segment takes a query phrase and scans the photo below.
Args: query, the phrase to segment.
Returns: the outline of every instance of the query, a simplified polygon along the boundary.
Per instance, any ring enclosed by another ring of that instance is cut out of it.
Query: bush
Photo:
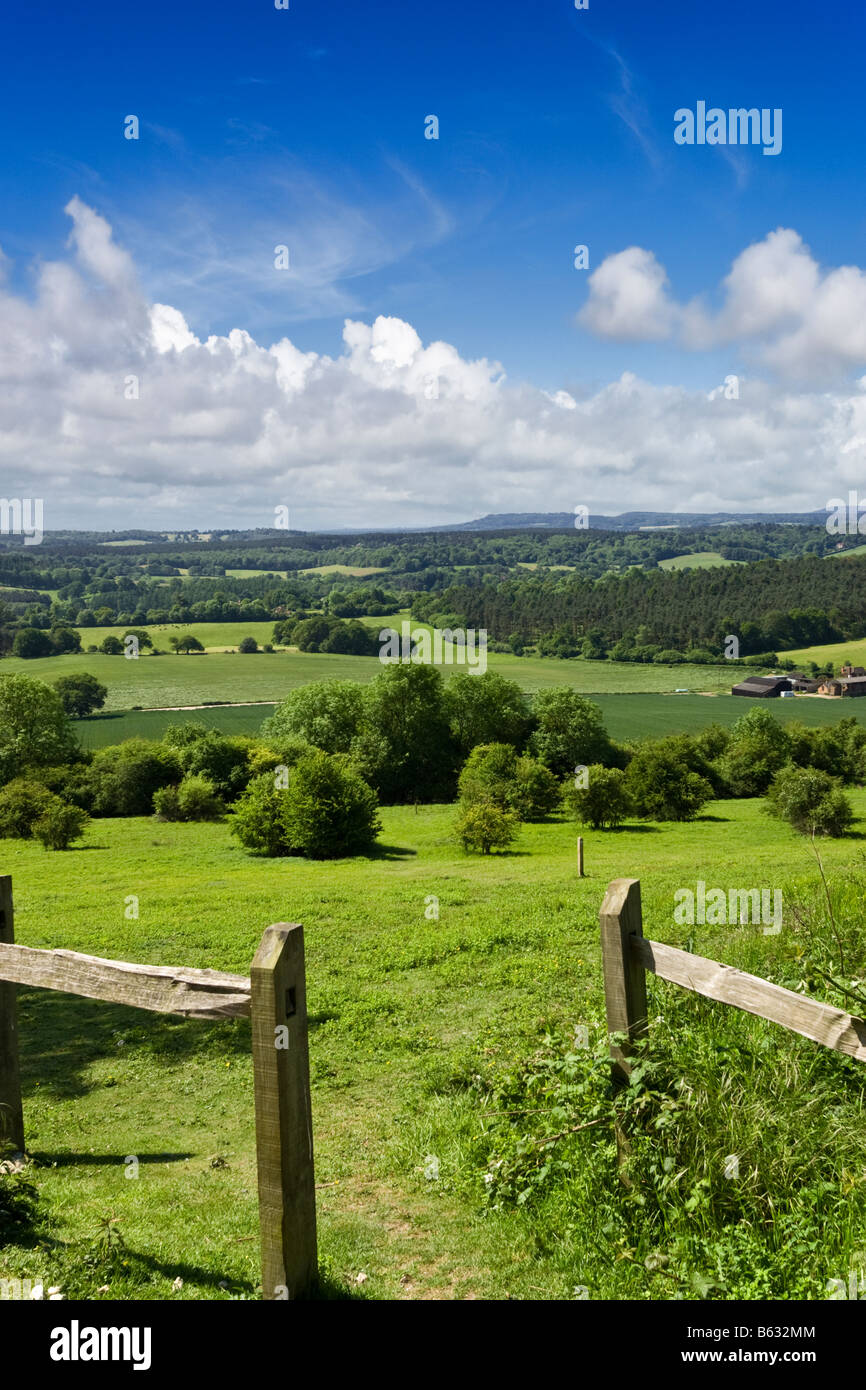
[[[563,791],[563,802],[575,819],[595,829],[616,827],[624,821],[632,808],[625,774],[619,768],[607,768],[601,765],[592,765],[586,769],[586,787],[576,786],[576,779],[569,779]]]
[[[49,808],[56,799],[42,784],[22,778],[16,778],[0,791],[0,838],[10,838],[27,839],[32,835],[34,824]]]
[[[153,797],[158,788],[178,782],[181,772],[179,756],[173,748],[138,737],[97,751],[82,780],[81,787],[73,795],[76,802],[97,816],[130,816],[149,815],[153,808]]]
[[[550,770],[530,757],[518,757],[514,746],[504,743],[490,743],[474,748],[461,773],[458,784],[461,800],[465,803],[491,801],[502,808],[513,812],[523,821],[541,820],[559,804],[560,794],[556,780]]]
[[[154,812],[160,819],[168,821],[206,821],[218,819],[224,811],[224,806],[212,782],[199,774],[189,774],[183,778],[179,786],[167,786],[156,790],[153,799]]]
[[[713,789],[708,780],[690,769],[682,754],[675,749],[658,745],[649,744],[639,748],[625,772],[625,785],[635,810],[639,816],[659,821],[685,821],[693,819],[706,802],[713,797]]]
[[[802,834],[838,837],[845,834],[853,821],[853,811],[842,789],[827,773],[815,768],[804,768],[788,765],[777,773],[768,791],[765,809],[770,814],[785,821]]]
[[[786,730],[767,709],[758,707],[751,710],[734,723],[727,749],[718,761],[718,770],[732,795],[740,797],[756,796],[765,793],[774,775],[790,758],[790,742]]]
[[[86,812],[76,806],[68,805],[56,797],[52,797],[52,802],[33,826],[33,835],[46,849],[67,850],[71,843],[81,837],[90,819]]]
[[[259,648],[256,639],[252,636],[246,636],[240,640],[238,647],[238,652],[246,654],[259,652]]]
[[[516,828],[516,815],[491,800],[479,800],[462,804],[456,824],[457,837],[466,852],[479,852],[486,855],[493,849],[505,849],[514,839]]]
[[[251,783],[231,813],[233,834],[248,848],[270,855],[292,853],[312,858],[334,858],[360,852],[370,847],[380,830],[377,797],[345,755],[329,755],[315,748],[300,757],[289,774],[287,787],[278,786],[278,776],[268,772]]]

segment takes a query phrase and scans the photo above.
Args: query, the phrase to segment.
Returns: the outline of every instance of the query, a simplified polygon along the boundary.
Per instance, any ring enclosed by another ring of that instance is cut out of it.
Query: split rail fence
[[[646,971],[686,989],[776,1023],[829,1048],[866,1062],[866,1022],[833,1006],[808,998],[745,972],[643,937],[639,880],[622,878],[610,882],[600,913],[602,955],[608,1033],[613,1036],[610,1049],[614,1074],[620,1080],[627,1079],[636,1042],[648,1033]]]
[[[204,969],[144,965],[104,959],[61,949],[45,950],[15,944],[11,876],[0,876],[0,1140],[23,1152],[25,1140],[19,1059],[17,989],[19,985],[58,990],[102,1001],[205,1020],[251,1017],[263,1299],[297,1299],[313,1289],[317,1275],[316,1219],[303,926],[277,923],[266,928],[251,966],[250,977]]]

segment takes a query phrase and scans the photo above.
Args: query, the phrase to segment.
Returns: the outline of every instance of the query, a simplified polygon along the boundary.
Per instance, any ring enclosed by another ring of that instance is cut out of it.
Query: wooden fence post
[[[578,875],[581,879],[584,875],[584,862],[583,841],[583,837],[579,836],[577,840],[577,861]]]
[[[20,1082],[17,995],[17,985],[0,980],[0,1149],[9,1144],[14,1150],[23,1152],[25,1147],[22,1099]],[[0,943],[14,943],[14,920],[11,876],[0,876]]]
[[[266,1300],[299,1298],[312,1289],[317,1279],[316,1213],[305,982],[303,927],[278,923],[267,928],[251,966],[251,1012],[262,1267],[262,1297]]]
[[[629,1058],[634,1050],[630,1044],[648,1032],[645,968],[630,948],[628,937],[643,935],[639,879],[617,879],[610,883],[601,908],[600,920],[603,972],[608,1033],[628,1035],[623,1043],[610,1045],[614,1077],[619,1081],[627,1080],[630,1073]]]

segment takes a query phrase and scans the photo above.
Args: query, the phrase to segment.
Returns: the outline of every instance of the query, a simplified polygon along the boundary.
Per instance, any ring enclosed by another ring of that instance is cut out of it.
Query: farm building
[[[788,677],[763,676],[750,676],[749,678],[732,688],[731,695],[757,698],[768,698],[780,696],[783,691],[788,691],[792,689],[792,683]]]
[[[859,676],[828,678],[819,686],[818,694],[838,697],[852,697],[866,695],[866,675]]]
[[[866,676],[866,670],[862,666],[842,665],[840,669],[840,677],[844,678],[861,677]]]
[[[813,694],[818,692],[821,683],[820,680],[810,677],[798,672],[790,672],[788,676],[794,692]]]

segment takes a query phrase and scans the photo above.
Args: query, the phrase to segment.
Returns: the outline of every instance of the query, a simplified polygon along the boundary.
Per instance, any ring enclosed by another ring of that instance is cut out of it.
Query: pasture
[[[791,918],[779,937],[765,937],[759,927],[677,927],[672,917],[674,890],[697,881],[777,887],[816,877],[808,844],[746,801],[714,803],[695,824],[636,825],[585,835],[587,879],[575,877],[575,826],[565,821],[522,827],[513,852],[484,859],[465,857],[452,840],[453,807],[385,808],[380,846],[367,857],[324,863],[250,858],[223,826],[162,824],[149,819],[94,821],[81,848],[53,855],[28,842],[3,842],[2,871],[14,874],[17,941],[130,960],[246,971],[264,926],[275,921],[305,924],[320,1240],[326,1291],[332,1297],[402,1299],[571,1299],[575,1285],[589,1286],[593,1298],[701,1298],[700,1287],[648,1269],[643,1248],[619,1259],[597,1236],[593,1211],[572,1212],[572,1230],[553,1230],[536,1211],[484,1209],[484,1170],[476,1156],[493,1118],[458,1080],[471,1058],[523,1058],[553,1029],[586,1026],[595,1040],[603,1026],[597,915],[605,887],[617,875],[641,877],[646,933],[767,976],[801,949]],[[20,990],[26,1128],[51,1234],[34,1245],[9,1240],[0,1254],[0,1275],[38,1277],[74,1298],[196,1299],[253,1298],[259,1271],[249,1023],[197,1024],[49,992]],[[813,1045],[758,1021],[691,1000],[720,1046],[778,1049],[773,1069],[795,1070]],[[819,1297],[863,1232],[832,1226],[805,1259],[793,1252],[791,1283],[761,1297]],[[829,841],[821,850],[830,881],[858,871],[862,840]],[[125,1244],[111,1262],[95,1252],[100,1223],[111,1217]],[[424,915],[432,894],[438,899],[438,921]],[[866,792],[853,793],[857,813],[866,815]],[[138,1177],[125,1177],[132,1156],[138,1159]],[[137,898],[137,919],[127,916],[131,894]],[[740,1141],[731,1111],[732,1149]]]
[[[666,570],[686,570],[698,568],[706,568],[743,563],[726,559],[718,552],[714,551],[706,551],[702,552],[693,552],[658,561],[659,568]]]
[[[640,694],[593,694],[609,731],[617,741],[682,733],[697,733],[713,722],[728,726],[755,706],[755,702],[729,695],[707,696],[644,693]],[[76,733],[84,748],[94,749],[132,737],[159,739],[170,725],[191,719],[228,734],[254,734],[275,707],[274,703],[209,707],[187,710],[115,711],[75,722]],[[866,723],[866,702],[832,700],[800,699],[771,701],[766,705],[783,724],[796,719],[811,728],[835,723],[843,716],[853,716]]]

